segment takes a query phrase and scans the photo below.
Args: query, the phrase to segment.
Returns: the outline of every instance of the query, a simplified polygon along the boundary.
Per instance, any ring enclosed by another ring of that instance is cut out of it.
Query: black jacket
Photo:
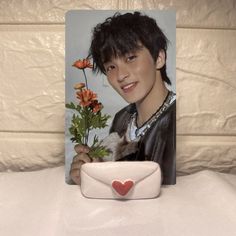
[[[170,185],[176,183],[176,157],[175,159],[176,151],[176,102],[173,102],[160,116],[152,126],[146,133],[139,141],[138,146],[138,150],[135,154],[127,156],[121,159],[123,161],[145,161],[145,160],[158,162],[162,171],[162,184]],[[135,104],[131,104],[119,111],[115,116],[111,127],[110,132],[117,132],[122,137],[126,132],[128,124],[130,120],[131,116],[135,111]]]

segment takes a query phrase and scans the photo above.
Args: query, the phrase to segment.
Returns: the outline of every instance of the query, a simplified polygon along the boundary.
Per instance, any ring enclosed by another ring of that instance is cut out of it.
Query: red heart
[[[135,183],[131,180],[126,180],[124,183],[118,180],[114,180],[112,183],[113,190],[114,188],[116,192],[122,196],[125,196],[127,194],[134,184]]]

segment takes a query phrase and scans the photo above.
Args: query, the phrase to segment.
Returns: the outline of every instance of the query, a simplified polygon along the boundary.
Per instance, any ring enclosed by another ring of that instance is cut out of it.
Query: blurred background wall
[[[101,1],[89,0],[0,0],[0,163],[0,171],[28,171],[51,167],[64,164],[64,148],[65,80],[64,76],[65,20],[65,13],[70,9],[123,10],[131,10],[172,9],[176,10],[176,79],[177,101],[177,173],[180,175],[192,173],[204,169],[209,169],[236,174],[236,27],[236,0],[177,0],[162,0],[158,1],[150,0],[105,0]]]

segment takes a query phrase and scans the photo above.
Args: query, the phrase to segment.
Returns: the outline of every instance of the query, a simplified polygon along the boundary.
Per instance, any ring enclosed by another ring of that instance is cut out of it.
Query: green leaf
[[[83,107],[79,105],[76,105],[72,102],[68,104],[66,104],[66,108],[72,109],[76,111],[75,112],[72,116],[71,122],[71,126],[69,127],[69,131],[72,136],[70,141],[75,142],[81,144],[87,145],[88,137],[89,132],[93,129],[99,129],[103,128],[107,126],[107,122],[110,117],[109,115],[103,115],[100,111],[96,113],[93,113],[92,109],[89,107]],[[93,143],[91,149],[91,157],[103,157],[107,155],[108,155],[109,151],[105,147],[101,146],[101,143],[96,135],[95,134],[93,141]]]
[[[76,109],[76,107],[74,103],[72,101],[70,104],[66,104],[66,108],[72,109]]]
[[[86,134],[88,131],[86,127],[85,120],[83,119],[78,115],[73,114],[71,122],[71,127],[70,125],[69,132],[71,133],[72,137],[72,142],[76,142],[80,144],[86,144],[86,139],[85,141]]]
[[[111,117],[108,115],[102,115],[100,112],[98,113],[92,117],[91,122],[92,129],[93,128],[95,129],[98,128],[100,129],[105,127],[107,126],[106,122],[107,124],[107,120]]]
[[[103,146],[102,146],[99,145],[95,147],[90,149],[90,150],[88,154],[91,158],[102,158],[106,156],[110,153],[110,150],[109,150]]]
[[[110,153],[110,150],[100,144],[102,143],[100,142],[97,135],[95,135],[93,139],[93,143],[88,154],[91,158],[102,158],[106,156]]]
[[[76,109],[80,114],[81,112],[82,107],[79,105],[78,106],[77,104]]]

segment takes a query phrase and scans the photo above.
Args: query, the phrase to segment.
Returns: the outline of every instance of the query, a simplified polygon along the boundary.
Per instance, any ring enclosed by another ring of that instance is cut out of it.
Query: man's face
[[[150,53],[146,47],[142,47],[136,51],[128,54],[122,57],[113,58],[112,60],[104,64],[104,67],[106,71],[107,78],[112,87],[129,103],[135,103],[140,102],[146,98],[149,94],[154,86],[156,79],[156,66],[154,61]]]

